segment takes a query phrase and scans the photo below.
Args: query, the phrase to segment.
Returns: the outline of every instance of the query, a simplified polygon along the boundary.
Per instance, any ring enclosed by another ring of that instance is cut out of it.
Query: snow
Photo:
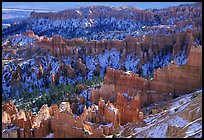
[[[195,135],[194,138],[202,138],[202,130],[199,135]]]
[[[198,133],[201,133],[201,137],[202,135],[202,122],[200,123],[194,122],[196,123],[194,123],[190,126],[189,126],[187,131],[184,133],[186,134],[185,138],[188,137],[192,136]],[[198,137],[200,137],[199,135]]]
[[[33,44],[36,39],[31,37],[25,36],[19,35],[21,36],[16,36],[14,37],[10,40],[13,46],[14,45],[22,46],[29,45],[33,45]]]
[[[59,80],[59,84],[66,84],[66,78],[64,76],[60,76]]]
[[[123,93],[124,98],[125,97],[129,97],[127,93]]]
[[[55,74],[56,74],[59,68],[59,62],[55,61],[57,62],[53,61],[51,63],[52,70],[50,71],[50,75]]]
[[[150,22],[136,21],[132,20],[130,17],[134,16],[135,12],[131,11],[129,13],[127,19],[120,19],[114,16],[115,14],[111,17],[106,17],[102,18],[98,17],[94,17],[94,25],[91,21],[86,23],[89,19],[93,12],[95,12],[90,9],[87,9],[81,8],[79,9],[75,9],[77,18],[75,19],[70,19],[70,18],[62,20],[53,20],[40,18],[38,19],[34,18],[30,20],[27,20],[21,23],[19,23],[17,27],[20,27],[24,25],[29,24],[31,25],[31,27],[27,26],[22,29],[23,30],[32,30],[36,33],[40,35],[45,35],[49,37],[55,34],[58,34],[62,36],[70,39],[78,37],[91,38],[96,39],[94,40],[109,39],[115,39],[119,40],[123,39],[127,36],[133,35],[137,38],[137,34],[134,34],[135,30],[140,31],[139,35],[148,34],[152,32],[153,34],[157,34],[158,30],[160,34],[164,34],[169,33],[169,31],[165,29],[170,29],[175,28],[174,23],[178,21],[185,21],[189,17],[181,16],[173,16],[169,17],[163,21],[161,19],[161,23],[158,23],[158,20],[154,20],[154,22],[148,23]],[[194,27],[190,24],[183,26],[179,31],[193,28]],[[148,27],[149,26],[154,26],[159,27],[152,31],[146,31],[146,27]],[[8,28],[15,31],[16,26],[12,26]],[[114,31],[118,31],[121,33],[113,33],[113,35],[109,36],[110,32],[116,32]],[[103,8],[98,11],[104,13],[106,13]],[[23,32],[22,30],[14,32],[16,34]],[[9,35],[8,30],[3,31]],[[89,27],[91,24],[91,28],[85,28],[87,27],[85,26]],[[79,18],[83,15],[83,19]],[[98,28],[101,24],[102,28]],[[160,31],[161,30],[160,28],[164,29],[164,30]],[[159,11],[155,12],[159,14]],[[60,23],[56,23],[56,21],[58,22]],[[165,11],[160,11],[163,12]],[[163,25],[158,25],[161,24]]]
[[[92,12],[89,8],[89,14],[92,14]]]
[[[71,58],[68,56],[62,56],[62,61],[66,64],[71,64]]]
[[[154,138],[166,138],[166,134],[168,127],[168,125],[164,123],[162,123],[162,124],[155,127],[153,128],[155,129],[150,129],[150,131],[146,132],[149,134],[145,137]],[[139,135],[138,138],[140,137]]]
[[[2,45],[7,45],[9,42],[9,40],[2,40]]]
[[[148,126],[134,128],[135,132],[133,135],[136,135],[136,138],[148,138],[146,137],[153,138],[164,138],[166,137],[166,133],[168,128],[168,124],[164,123],[162,123],[158,125],[155,126],[152,122],[151,124],[147,125]],[[142,135],[140,135],[140,131],[141,132],[143,131],[145,131]],[[144,130],[149,130],[147,131]]]
[[[161,117],[161,114],[156,114],[158,115],[152,116],[148,115],[150,116],[144,118],[144,121],[148,124],[150,124],[151,122],[151,124],[156,121],[158,121],[157,118]]]
[[[105,125],[103,125],[109,128],[113,127],[113,123],[112,122]]]
[[[154,115],[150,115],[145,117],[144,120],[146,122],[146,126],[137,128],[138,126],[129,127],[128,124],[126,127],[128,126],[128,130],[131,131],[134,127],[135,133],[133,135],[134,137],[143,138],[143,137],[148,138],[146,137],[155,138],[165,138],[166,136],[168,125],[170,125],[182,128],[183,129],[187,128],[186,135],[185,137],[194,136],[196,135],[196,137],[201,137],[202,127],[202,117],[199,118],[191,122],[190,122],[187,120],[186,120],[180,116],[178,116],[180,111],[181,111],[188,107],[192,100],[192,95],[198,93],[202,92],[202,90],[198,90],[192,94],[186,94],[181,96],[177,98],[172,100],[170,104],[169,110],[164,111],[160,113]],[[175,113],[174,109],[176,108],[178,109]]]
[[[84,90],[80,92],[82,93],[79,94],[79,97],[84,96],[85,99],[89,98],[87,99],[90,100],[90,91],[88,90]]]
[[[150,70],[151,65],[149,61],[148,63],[145,63],[142,67],[142,72],[143,76],[146,76],[150,74],[151,73]]]
[[[90,23],[93,24],[94,23],[94,19],[89,19]]]
[[[125,93],[121,94],[129,100],[132,98],[132,97],[127,94],[128,93]]]
[[[191,102],[190,103],[192,95],[190,94],[186,94],[188,95],[182,95],[182,96],[175,99],[174,98],[174,102],[170,107],[170,111],[169,109],[170,113],[174,114],[175,110],[175,109],[179,109],[175,112],[179,112],[186,108]]]
[[[78,110],[77,111],[77,115],[79,115],[83,113],[84,105],[85,104],[79,104]]]
[[[11,86],[7,87],[8,86],[2,86],[3,89],[2,90],[6,92],[9,91],[10,93]]]
[[[105,69],[109,66],[112,68],[116,69],[119,68],[120,64],[119,62],[120,58],[120,52],[118,51],[114,48],[110,50],[108,50],[106,49],[104,53],[99,54],[98,57],[100,68],[100,76],[104,76]]]
[[[88,75],[88,79],[92,79],[93,73],[96,69],[96,65],[95,67],[96,63],[94,59],[94,57],[90,56],[86,56],[86,60],[85,58],[86,62],[86,66],[88,70],[89,69]]]
[[[180,116],[176,116],[172,118],[169,122],[172,126],[183,127],[187,124],[188,124],[188,121],[183,119],[184,118],[178,117]]]
[[[75,11],[80,15],[82,15],[82,12],[78,10]]]
[[[182,29],[186,32],[187,29],[192,29],[193,26],[190,24],[191,25],[187,25]]]
[[[129,75],[133,72],[130,71],[126,71],[125,74]]]
[[[202,129],[202,124],[200,123],[196,123],[198,122],[194,123],[190,126],[189,127],[186,133],[189,133],[194,132],[199,129]]]
[[[29,91],[30,93],[34,91],[33,90],[30,86]]]
[[[116,113],[118,109],[112,106],[107,106],[109,110],[115,112]]]
[[[49,133],[45,138],[54,138],[54,134],[53,133]]]
[[[140,57],[139,56],[135,56],[135,53],[134,53],[127,55],[127,56],[124,63],[125,67],[127,70],[135,72],[135,73],[138,72],[139,68],[138,70],[138,67],[137,67],[140,61]]]
[[[185,51],[183,51],[179,52],[176,56],[175,54],[174,60],[175,58],[176,62],[179,66],[182,65],[186,64],[187,62],[187,56],[185,55]]]

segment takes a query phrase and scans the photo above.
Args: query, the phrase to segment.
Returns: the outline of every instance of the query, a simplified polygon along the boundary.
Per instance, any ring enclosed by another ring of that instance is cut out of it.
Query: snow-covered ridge
[[[32,12],[30,18],[19,23],[7,28],[2,31],[4,37],[11,35],[15,33],[21,33],[27,30],[33,30],[36,34],[40,35],[44,35],[50,37],[57,34],[70,39],[75,38],[85,38],[91,40],[113,39],[117,39],[121,40],[128,36],[136,36],[146,34],[150,32],[158,33],[158,30],[162,30],[164,34],[169,30],[174,29],[176,32],[184,30],[188,28],[197,27],[201,27],[200,22],[196,20],[198,17],[202,17],[201,9],[202,7],[200,5],[193,4],[182,7],[183,9],[179,6],[172,8],[166,8],[166,9],[147,11],[149,10],[140,10],[133,8],[127,7],[119,8],[113,8],[106,6],[102,6],[84,7],[76,9],[65,10],[60,12],[46,13],[40,13]],[[181,27],[176,25],[181,22],[181,23],[185,22],[187,23]],[[191,16],[193,22],[186,22]],[[151,28],[155,30],[146,31],[145,28]],[[172,15],[172,11],[177,13]],[[195,15],[195,11],[197,11]]]
[[[180,97],[176,98],[166,105],[161,104],[161,107],[167,106],[167,109],[159,113],[147,116],[144,120],[146,124],[142,126],[138,125],[138,126],[134,124],[134,122],[126,125],[120,133],[121,136],[126,135],[127,138],[127,130],[129,131],[133,131],[133,133],[128,132],[129,136],[129,137],[144,138],[167,138],[171,137],[184,138],[190,137],[197,138],[201,138],[202,136],[202,90],[200,90],[193,93],[180,96]]]
[[[36,37],[32,37],[21,35],[16,35],[18,36],[13,36],[11,37],[6,40],[2,40],[2,45],[8,45],[8,44],[12,46],[16,45],[20,47],[23,46],[31,45],[32,47],[34,45],[34,41],[37,41],[37,38]]]
[[[43,88],[45,85],[45,79],[49,83],[51,83],[52,75],[58,73],[56,72],[63,73],[59,69],[61,63],[70,64],[72,68],[74,68],[77,73],[76,64],[77,58],[69,56],[63,56],[61,62],[59,59],[49,55],[43,56],[38,56],[39,54],[45,52],[44,48],[39,48],[33,56],[28,56],[31,58],[23,60],[22,58],[26,57],[27,52],[23,50],[22,54],[16,53],[14,57],[16,59],[22,59],[22,62],[10,61],[7,65],[5,62],[2,68],[3,73],[2,81],[3,95],[8,96],[9,93],[11,93],[10,86],[11,77],[13,74],[17,66],[18,65],[22,71],[22,79],[21,84],[23,89],[30,89],[27,91],[32,92],[34,87]],[[130,71],[138,73],[140,67],[143,76],[149,75],[153,73],[156,68],[167,66],[171,62],[171,58],[172,54],[170,53],[164,55],[160,52],[159,54],[154,56],[151,60],[139,67],[139,64],[142,58],[142,55],[136,55],[136,53],[127,54],[124,60],[121,61],[122,53],[115,48],[111,49],[106,49],[101,53],[97,55],[90,55],[82,54],[80,57],[86,66],[87,74],[84,78],[82,75],[77,75],[75,78],[71,79],[60,74],[59,80],[59,84],[74,83],[80,80],[88,79],[92,79],[96,72],[96,67],[100,65],[100,75],[102,78],[105,74],[106,68],[108,67],[116,69],[121,69],[121,67],[125,67],[125,71]],[[24,49],[27,49],[24,46],[30,43],[30,45],[33,44],[35,39],[29,37],[21,36],[17,36],[17,40],[15,37],[10,43],[17,44],[23,44]],[[46,79],[44,78],[37,79],[36,76],[40,69],[39,60],[42,65],[43,71],[49,73]],[[175,57],[179,65],[186,63],[186,57],[182,52],[182,55],[178,55]],[[9,52],[3,52],[2,53],[4,56],[9,54]],[[50,65],[51,67],[50,71],[47,70]],[[31,72],[32,68],[34,71]]]

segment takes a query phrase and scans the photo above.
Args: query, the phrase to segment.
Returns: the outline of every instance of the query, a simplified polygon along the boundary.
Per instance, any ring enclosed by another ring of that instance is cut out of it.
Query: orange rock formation
[[[101,96],[105,100],[111,100],[116,104],[116,108],[118,108],[121,115],[121,120],[122,124],[132,121],[139,118],[139,112],[142,107],[149,105],[156,102],[161,101],[172,99],[175,95],[187,93],[191,92],[197,89],[202,88],[202,46],[194,47],[194,46],[190,48],[190,53],[188,59],[187,64],[180,66],[179,67],[176,63],[172,63],[166,67],[161,69],[157,69],[154,73],[154,80],[147,80],[138,76],[138,75],[133,73],[123,72],[119,70],[115,70],[108,68],[106,75],[104,79],[104,83],[100,89],[92,90],[91,93],[91,101],[96,104]],[[121,93],[127,93],[126,97],[133,98],[133,101],[124,98]]]
[[[54,137],[59,138],[68,138],[79,137],[84,138],[103,137],[106,135],[113,135],[116,131],[115,127],[116,127],[120,124],[119,119],[120,118],[117,109],[110,103],[105,104],[98,108],[94,106],[88,108],[84,107],[83,113],[79,116],[75,116],[72,112],[69,102],[61,102],[59,109],[57,105],[53,105],[49,108],[47,105],[43,105],[37,115],[32,115],[31,112],[24,112],[22,109],[11,116],[7,113],[10,104],[3,105],[4,111],[2,114],[2,120],[4,125],[7,123],[11,123],[17,126],[16,131],[18,131],[18,135],[15,137],[26,138],[41,138],[47,136],[50,132],[54,132]],[[5,137],[10,137],[10,132],[9,134],[5,133],[6,134],[1,134]],[[16,109],[11,109],[10,111],[14,111]],[[104,102],[101,98],[100,102]],[[16,107],[12,105],[14,107]]]

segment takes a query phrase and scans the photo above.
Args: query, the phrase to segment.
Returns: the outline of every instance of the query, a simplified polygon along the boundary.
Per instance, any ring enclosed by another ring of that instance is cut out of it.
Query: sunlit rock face
[[[185,65],[179,66],[177,64],[173,63],[166,67],[155,71],[153,80],[147,80],[140,77],[137,74],[124,72],[115,70],[109,68],[106,75],[104,79],[104,85],[102,85],[100,89],[93,90],[91,93],[91,99],[94,103],[98,101],[98,97],[102,97],[103,99],[110,100],[116,98],[118,100],[111,100],[116,103],[116,107],[118,104],[118,108],[123,105],[120,110],[128,110],[128,106],[131,108],[130,100],[126,101],[121,97],[120,93],[124,93],[128,98],[132,98],[136,100],[133,108],[138,110],[136,114],[138,114],[141,107],[143,107],[159,101],[165,101],[173,98],[174,96],[191,92],[202,87],[202,62],[200,61],[202,57],[202,46],[197,47],[193,47],[191,48],[187,63]],[[132,111],[128,111],[124,117],[122,115],[121,120],[123,118],[128,119],[128,114]],[[192,61],[193,57],[198,57],[199,61]],[[129,117],[134,120],[134,116]],[[186,78],[186,82],[182,81]],[[130,105],[124,105],[128,103]],[[121,113],[124,111],[120,111]],[[188,87],[185,86],[188,85]]]
[[[202,46],[197,46],[199,47],[192,47],[190,51],[190,52],[186,65],[185,65],[178,67],[177,64],[170,64],[170,66],[165,68],[156,70],[154,74],[155,80],[155,81],[159,81],[169,83],[173,85],[176,94],[180,94],[185,93],[192,92],[192,90],[198,89],[202,87],[202,58]],[[185,82],[183,81],[184,79],[185,81]]]
[[[13,102],[9,102],[7,103],[2,103],[2,109],[8,113],[10,117],[11,116],[14,114],[17,114],[18,112],[17,108],[16,107]]]
[[[53,105],[50,107],[47,106],[47,104],[43,105],[40,110],[36,115],[33,115],[29,112],[25,112],[24,110],[20,110],[18,113],[11,116],[5,111],[2,114],[2,120],[4,125],[11,123],[15,125],[15,132],[18,131],[18,135],[4,126],[5,132],[1,135],[4,137],[15,138],[13,137],[28,138],[40,138],[45,137],[51,132],[53,132],[55,138],[67,138],[80,137],[82,138],[105,137],[105,135],[112,135],[117,131],[115,130],[120,124],[120,114],[113,104],[109,102],[106,103],[101,99],[99,102],[99,104],[105,103],[102,106],[98,107],[93,106],[88,108],[84,107],[81,116],[75,116],[69,102],[62,102],[59,107],[57,105]],[[15,119],[12,123],[9,117],[14,117]]]

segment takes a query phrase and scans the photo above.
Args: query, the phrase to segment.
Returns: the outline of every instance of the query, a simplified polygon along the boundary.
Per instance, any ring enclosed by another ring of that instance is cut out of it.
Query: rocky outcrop
[[[159,101],[165,101],[171,99],[177,95],[191,92],[197,89],[202,88],[202,47],[191,47],[191,48],[187,63],[186,65],[178,66],[177,64],[173,63],[166,67],[155,71],[153,80],[147,80],[138,76],[137,74],[119,71],[120,70],[115,70],[108,68],[106,75],[104,79],[104,83],[100,89],[92,90],[91,93],[91,101],[96,104],[101,96],[104,100],[110,100],[116,98],[118,100],[111,100],[116,104],[116,108],[118,108],[121,115],[121,120],[123,124],[129,121],[132,121],[139,118],[139,110],[143,107]],[[130,103],[131,98],[138,99],[132,103],[133,104],[132,109]],[[126,95],[126,97],[129,97],[129,101],[125,99],[122,95]],[[130,116],[136,112],[135,116]],[[129,110],[124,114],[125,110]],[[133,112],[130,110],[134,110]],[[136,96],[137,98],[133,97]]]
[[[44,73],[44,71],[41,63],[39,66],[39,70],[36,75],[38,79],[42,78]]]
[[[59,72],[52,75],[50,72],[52,69],[51,63],[46,71],[46,67],[42,66],[40,61],[39,64],[39,70],[36,74],[39,80],[44,77],[48,76],[52,79],[52,83],[58,84],[60,76],[64,76],[67,78],[74,79],[79,73],[82,77],[86,77],[88,73],[92,70],[87,66],[87,61],[85,56],[93,56],[95,60],[100,59],[95,57],[97,57],[101,54],[106,54],[105,52],[115,48],[119,53],[119,60],[120,66],[117,67],[117,69],[126,70],[124,71],[131,70],[134,68],[129,68],[124,63],[131,60],[135,62],[138,61],[138,63],[135,67],[138,69],[133,71],[139,74],[139,75],[146,76],[153,72],[156,68],[166,66],[176,55],[179,56],[182,52],[185,59],[190,53],[190,49],[192,45],[197,46],[196,42],[199,42],[201,31],[194,28],[185,31],[172,33],[167,35],[163,35],[159,34],[158,35],[148,34],[144,36],[132,37],[127,37],[122,41],[111,40],[95,41],[87,41],[80,39],[70,39],[72,40],[65,39],[58,35],[53,36],[52,38],[43,37],[38,37],[38,41],[34,43],[35,45],[31,47],[35,53],[42,53],[49,54],[49,53],[55,57],[57,57],[60,62],[60,65],[63,64],[62,59],[63,57],[63,61],[69,59],[70,63],[60,66]],[[10,83],[6,84],[10,84],[17,89],[19,85],[25,82],[25,78],[22,79],[21,69],[18,65],[18,69],[12,73],[12,77]],[[96,76],[102,75],[106,70],[107,66],[102,66],[101,62],[96,61],[92,64],[96,67],[93,71],[93,75]],[[13,50],[9,55],[5,54],[4,53],[4,57],[12,57],[18,55],[17,50]],[[148,73],[144,75],[145,68],[143,68],[145,64],[150,64],[148,68]],[[25,35],[32,36],[32,31],[28,31]],[[119,86],[113,88],[123,88],[126,86]],[[112,63],[107,58],[106,63]],[[133,51],[136,54],[132,55]],[[39,50],[44,50],[42,52]],[[126,59],[130,58],[130,60]],[[77,63],[74,62],[77,61]]]
[[[23,33],[24,36],[34,37],[35,35],[33,31],[29,30]]]
[[[22,71],[19,65],[16,67],[16,69],[13,73],[11,77],[11,85],[18,86],[20,83],[22,79]]]
[[[5,123],[11,123],[11,119],[9,114],[5,111],[2,113],[2,122]],[[2,125],[2,127],[3,127],[3,126]],[[4,127],[5,129],[5,126]]]
[[[173,32],[171,34],[163,35],[160,34],[156,35],[150,33],[144,36],[132,37],[127,37],[122,41],[109,40],[97,41],[89,41],[78,39],[73,39],[69,40],[65,39],[58,35],[53,36],[50,40],[50,41],[46,38],[41,37],[40,41],[38,43],[39,46],[47,48],[51,51],[51,54],[60,58],[61,56],[72,55],[70,56],[76,55],[76,59],[80,57],[81,51],[87,55],[93,54],[94,55],[102,53],[104,50],[109,49],[116,48],[120,53],[121,51],[123,60],[129,54],[133,52],[135,52],[137,56],[141,56],[142,58],[141,63],[143,64],[150,60],[156,55],[158,55],[160,51],[164,54],[173,53],[173,57],[174,56],[178,53],[183,50],[185,50],[187,56],[189,55],[190,47],[191,45],[192,47],[193,40],[198,37],[200,30],[196,30],[196,28],[191,28],[193,29],[188,28],[186,31],[178,32],[179,33]],[[148,31],[149,31],[153,30],[151,28],[149,29],[144,29]]]
[[[69,78],[72,79],[76,76],[76,74],[74,70],[71,65],[62,63],[60,63],[60,67],[59,67],[58,71],[60,74],[61,75]]]
[[[132,97],[127,94],[128,93],[122,93],[124,94],[117,93],[116,106],[117,109],[120,114],[121,125],[123,125],[129,122],[134,122],[132,121],[140,120],[142,117],[141,113],[140,112],[140,111],[141,105],[139,98],[136,96]],[[139,116],[139,112],[140,114],[140,117]]]
[[[100,97],[99,101],[98,106],[99,117],[105,117],[105,121],[109,123],[113,122],[112,123],[116,126],[119,126],[121,123],[120,117],[120,113],[118,109],[116,108],[115,107],[112,103],[111,104],[109,100],[105,105],[105,101]]]
[[[12,114],[17,114],[18,112],[18,111],[15,105],[14,106],[14,102],[11,101],[7,103],[2,103],[2,110],[3,110],[10,116],[14,115]],[[2,115],[2,117],[3,117],[3,116]]]
[[[87,88],[85,84],[79,84],[75,87],[77,88],[77,94],[79,94],[79,93]],[[83,97],[84,97],[84,96],[83,95]]]
[[[77,63],[76,66],[77,64],[77,68],[82,75],[85,76],[86,76],[87,72],[86,66],[82,61],[80,57],[76,63]]]
[[[52,37],[51,42],[51,54],[52,54],[57,57],[60,58],[61,53],[63,55],[65,51],[65,46],[66,46],[64,41],[62,37],[58,35],[56,35]]]
[[[100,89],[92,90],[91,93],[91,100],[93,103],[97,103],[99,98],[101,97],[105,100],[109,100],[116,103],[117,105],[116,97],[117,99],[117,93],[127,93],[127,95],[131,97],[134,96],[138,96],[140,101],[142,101],[142,102],[141,106],[145,106],[154,102],[156,102],[160,100],[167,100],[171,98],[174,92],[174,90],[173,85],[167,84],[169,83],[164,83],[156,81],[147,81],[147,80],[140,77],[136,74],[132,73],[124,72],[118,70],[114,70],[109,68],[104,79],[104,83],[101,87]]]
[[[188,58],[187,64],[179,67],[174,63],[170,64],[169,66],[162,69],[159,69],[154,72],[154,80],[171,84],[174,86],[174,92],[177,94],[188,93],[194,90],[202,87],[202,47],[200,46],[198,47],[192,47],[190,51],[190,54]]]
[[[101,137],[105,137],[105,135],[113,135],[116,131],[116,126],[120,125],[119,118],[120,118],[117,109],[109,101],[106,105],[104,101],[100,100],[100,102],[104,102],[104,106],[99,107],[101,108],[96,108],[95,105],[87,109],[85,106],[81,115],[76,117],[72,110],[69,102],[62,102],[59,107],[57,105],[53,105],[49,108],[46,104],[42,106],[40,110],[36,115],[32,115],[32,113],[21,110],[12,116],[10,116],[5,110],[2,114],[2,120],[5,127],[1,126],[6,130],[2,133],[2,137],[7,137],[30,138],[40,138],[45,137],[51,132],[53,132],[55,138],[70,138],[77,137],[86,138]],[[13,134],[14,132],[9,131],[6,124],[13,124],[15,129],[16,135]],[[101,111],[103,113],[97,113]]]

